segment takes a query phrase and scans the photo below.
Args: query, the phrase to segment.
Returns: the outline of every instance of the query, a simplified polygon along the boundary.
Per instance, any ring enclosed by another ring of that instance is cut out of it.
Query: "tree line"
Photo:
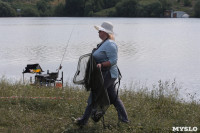
[[[24,2],[15,2],[18,0],[0,0],[0,17],[13,17],[17,16],[30,17],[44,17],[48,16],[49,17],[53,16],[62,17],[66,16],[69,17],[97,17],[101,16],[108,17],[163,17],[163,14],[165,10],[171,10],[173,4],[171,0],[65,0],[65,3],[62,3],[55,5],[50,4],[52,0],[39,0],[36,2],[32,4],[28,4]],[[194,17],[200,17],[200,0],[197,0],[194,7]],[[186,6],[190,7],[192,3],[191,2],[190,0],[182,0],[184,2],[184,6]],[[178,1],[176,2],[181,2],[181,0],[176,0]]]

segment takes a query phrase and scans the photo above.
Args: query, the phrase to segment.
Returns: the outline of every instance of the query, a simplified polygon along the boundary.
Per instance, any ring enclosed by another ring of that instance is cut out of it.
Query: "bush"
[[[47,2],[50,0],[41,0],[42,1],[38,1],[36,4],[36,6],[39,12],[39,14],[41,17],[48,16],[52,16],[53,12],[52,14],[52,9],[50,5],[49,6]]]
[[[194,7],[195,17],[196,17],[200,18],[200,0],[198,0]]]
[[[22,16],[25,17],[38,17],[39,16],[39,12],[34,8],[29,8],[31,7],[22,9]]]
[[[109,17],[115,16],[116,10],[115,12],[115,8],[107,8],[109,9],[105,9],[98,12],[92,14],[92,16],[98,17],[102,17],[111,16]]]
[[[140,4],[137,9],[137,16],[142,17],[160,17],[162,13],[162,6],[160,2],[156,0],[155,1],[148,3],[144,4]]]
[[[116,12],[117,16],[122,17],[135,17],[137,14],[137,1],[135,0],[126,0],[119,2],[116,6]]]
[[[86,1],[82,0],[66,0],[65,9],[65,11],[67,16],[80,17],[84,16],[84,9],[85,3],[84,2]]]
[[[44,12],[47,10],[47,2],[43,0],[42,1],[38,1],[36,4],[38,10]]]
[[[165,11],[166,10],[170,10],[172,6],[172,1],[166,0],[159,0],[162,6],[162,10]]]
[[[94,5],[91,1],[87,1],[85,4],[84,12],[84,16],[93,16],[94,9],[92,8],[94,8],[93,5]]]
[[[191,6],[192,4],[191,5],[191,0],[184,0],[184,6]]]
[[[12,8],[10,4],[0,1],[0,17],[12,17],[16,16],[16,11]]]
[[[65,6],[63,4],[59,4],[55,7],[54,12],[54,16],[62,17],[66,15],[65,14],[64,12]]]

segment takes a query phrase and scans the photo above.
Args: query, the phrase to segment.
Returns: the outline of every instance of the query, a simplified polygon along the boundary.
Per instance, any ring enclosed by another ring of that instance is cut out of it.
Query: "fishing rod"
[[[49,73],[49,70],[47,70],[47,74],[48,74],[50,75],[48,77],[46,77],[40,73],[43,72],[40,66],[38,65],[40,64],[28,64],[26,68],[25,69],[27,70],[23,70],[23,83],[24,81],[24,73],[34,73],[32,72],[39,74],[35,76],[35,84],[41,84],[39,85],[45,84],[47,86],[51,84],[53,80],[54,84],[54,86],[57,86],[55,83],[55,81],[60,81],[62,82],[62,86],[59,83],[58,86],[58,87],[63,87],[63,71],[62,74],[61,80],[57,80],[59,72],[60,69],[61,71],[62,67],[62,63],[64,59],[64,57],[66,53],[67,49],[69,45],[69,42],[71,38],[75,25],[74,25],[70,34],[69,38],[67,42],[67,44],[65,48],[64,53],[62,57],[62,59],[60,65],[58,69],[55,70],[58,72]],[[36,72],[38,71],[34,71],[33,70],[37,69],[35,70],[40,69],[40,71]],[[42,80],[45,79],[45,82]],[[32,71],[30,71],[31,69]],[[31,78],[32,80],[32,77]]]
[[[57,70],[58,70],[58,72],[59,74],[59,70],[63,69],[62,68],[62,63],[64,59],[64,57],[66,53],[69,43],[70,40],[74,29],[75,25],[74,25],[69,37],[67,44],[65,48],[63,56],[59,67]]]

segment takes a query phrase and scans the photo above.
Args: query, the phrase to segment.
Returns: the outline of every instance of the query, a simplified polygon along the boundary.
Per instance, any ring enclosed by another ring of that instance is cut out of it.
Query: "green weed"
[[[22,84],[21,82],[15,83],[10,83],[8,79],[2,78],[0,81],[0,132],[27,132],[31,133],[40,132],[57,133],[64,132],[68,133],[81,132],[93,133],[102,132],[108,133],[119,132],[125,133],[132,132],[130,133],[157,132],[172,132],[172,128],[177,126],[181,127],[185,126],[190,127],[200,127],[200,105],[196,102],[185,102],[177,99],[179,89],[176,85],[175,81],[170,82],[168,81],[164,82],[160,81],[151,88],[143,87],[136,88],[132,87],[129,88],[125,86],[119,92],[121,100],[122,100],[126,108],[129,117],[130,123],[128,124],[119,123],[118,120],[117,113],[113,105],[110,106],[105,115],[105,121],[106,129],[104,129],[101,121],[97,123],[94,122],[90,119],[87,125],[81,129],[74,124],[74,119],[83,115],[86,106],[89,93],[84,90],[85,89],[80,87],[67,86],[62,89],[50,87],[33,86],[28,84]]]

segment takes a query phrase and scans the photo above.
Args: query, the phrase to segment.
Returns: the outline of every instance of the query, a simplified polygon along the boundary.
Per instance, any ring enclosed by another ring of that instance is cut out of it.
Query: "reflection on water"
[[[63,63],[64,79],[71,79],[75,73],[78,59],[82,55],[90,52],[100,42],[97,31],[92,27],[95,25],[100,25],[102,21],[112,21],[114,24],[116,42],[119,49],[119,60],[118,64],[123,76],[122,82],[128,84],[131,82],[146,84],[147,86],[151,86],[161,79],[163,81],[176,79],[183,89],[182,93],[186,92],[192,94],[197,93],[196,97],[200,98],[200,73],[199,69],[200,67],[200,48],[199,44],[200,40],[199,36],[200,20],[198,19],[163,19],[129,18],[0,18],[0,63],[0,75],[5,75],[13,78],[20,79],[22,71],[27,64],[39,63],[44,70],[54,71],[58,68],[66,48],[68,40],[69,43]],[[73,33],[70,39],[69,37],[71,32]]]
[[[126,57],[126,59],[133,58],[134,58],[134,55],[138,52],[137,49],[136,43],[130,42],[131,41],[125,42],[126,41],[122,41],[120,42],[116,42],[118,46],[119,50],[119,56],[122,57]]]

